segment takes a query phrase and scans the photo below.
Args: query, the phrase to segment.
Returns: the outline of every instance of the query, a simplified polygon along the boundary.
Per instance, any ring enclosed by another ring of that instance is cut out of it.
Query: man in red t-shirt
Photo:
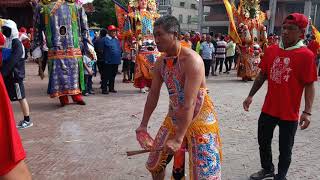
[[[277,45],[273,45],[266,49],[264,56],[261,61],[260,65],[261,71],[258,75],[250,92],[243,104],[244,109],[248,112],[253,97],[263,84],[265,80],[268,80],[268,89],[260,117],[258,123],[258,138],[262,170],[251,175],[249,179],[256,180],[264,179],[275,176],[274,180],[286,180],[286,175],[290,165],[295,134],[298,126],[298,122],[300,118],[299,124],[302,130],[307,128],[310,125],[311,111],[315,93],[314,83],[317,79],[316,67],[314,59],[314,55],[303,43],[302,39],[309,20],[304,15],[297,13],[292,13],[284,21],[282,25],[282,41]],[[278,174],[274,175],[274,166],[272,162],[272,151],[271,146],[274,129],[278,125],[279,127],[279,148],[280,152],[278,168]],[[299,110],[303,91],[305,91],[305,107],[299,119]]]

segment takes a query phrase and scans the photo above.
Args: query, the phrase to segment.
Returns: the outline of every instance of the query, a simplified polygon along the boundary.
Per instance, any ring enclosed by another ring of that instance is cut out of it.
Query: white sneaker
[[[140,93],[146,93],[146,91],[143,87],[141,90],[140,88]]]
[[[28,128],[33,126],[33,124],[30,120],[29,122],[24,120],[23,120],[19,122],[17,126],[18,129],[23,129]]]

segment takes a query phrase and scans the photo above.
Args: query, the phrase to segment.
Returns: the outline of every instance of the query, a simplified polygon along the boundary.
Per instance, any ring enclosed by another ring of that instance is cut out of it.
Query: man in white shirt
[[[204,62],[205,68],[205,74],[206,78],[208,78],[211,65],[213,63],[214,59],[214,53],[215,51],[214,46],[211,42],[211,36],[209,35],[206,36],[206,41],[202,42],[200,46],[200,54]]]
[[[217,69],[219,65],[219,74],[221,74],[223,66],[224,60],[225,62],[226,54],[226,50],[227,44],[224,40],[224,36],[220,36],[217,42],[217,47],[215,55],[216,63],[215,72]]]
[[[226,57],[225,64],[226,70],[227,71],[223,72],[229,74],[230,70],[231,70],[232,64],[234,60],[236,45],[229,37],[226,49]]]

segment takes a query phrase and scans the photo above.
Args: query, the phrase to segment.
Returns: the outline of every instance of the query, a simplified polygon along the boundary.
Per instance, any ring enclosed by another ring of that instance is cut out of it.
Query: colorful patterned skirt
[[[253,57],[248,54],[244,54],[239,56],[238,65],[237,64],[238,69],[237,73],[238,77],[242,77],[244,79],[248,79],[255,78],[257,75],[259,71],[258,64],[256,63],[255,62]]]
[[[195,180],[200,180],[204,179],[217,180],[221,180],[221,168],[222,150],[219,132],[219,128],[217,119],[213,104],[209,96],[206,95],[202,106],[189,127],[185,137],[185,145],[181,148],[186,148],[189,154],[189,167],[190,179]],[[157,152],[151,152],[148,160],[146,164],[147,169],[152,173],[155,174],[159,173],[165,170],[166,166],[172,158],[172,156],[162,151]],[[158,149],[164,146],[166,141],[175,134],[175,126],[173,123],[172,118],[167,116],[156,136],[154,143],[154,148]],[[186,151],[182,149],[173,156],[181,156],[174,163],[184,163],[184,156],[180,153]],[[173,177],[177,175],[174,170]],[[184,168],[184,165],[180,166]]]
[[[158,56],[158,52],[148,51],[146,52],[139,52],[136,59],[136,63],[134,79],[134,87],[138,88],[151,87],[152,77],[152,72],[153,68]]]
[[[62,50],[58,50],[54,51],[52,50],[48,52],[48,66],[49,76],[48,93],[52,98],[57,97],[68,95],[76,95],[81,93],[84,88],[84,77],[83,64],[82,55],[80,49],[71,48],[66,51]]]

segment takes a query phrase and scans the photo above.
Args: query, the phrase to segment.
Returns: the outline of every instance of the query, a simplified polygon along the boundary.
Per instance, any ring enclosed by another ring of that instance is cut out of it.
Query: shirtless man
[[[154,69],[152,87],[147,99],[141,124],[136,131],[138,140],[142,147],[151,151],[146,167],[151,172],[153,179],[158,180],[164,179],[166,166],[172,158],[180,155],[187,150],[191,159],[189,167],[190,171],[190,179],[221,179],[221,167],[220,163],[221,157],[221,146],[219,134],[219,129],[216,115],[211,98],[207,95],[203,60],[197,53],[190,49],[182,47],[178,39],[180,32],[180,26],[178,20],[172,16],[163,16],[156,21],[154,25],[154,35],[158,50],[164,54],[156,63]],[[144,142],[140,137],[147,134],[147,128],[150,117],[157,105],[163,81],[166,85],[170,96],[169,111],[154,141]],[[172,179],[184,179],[184,172],[177,171],[173,171]]]

